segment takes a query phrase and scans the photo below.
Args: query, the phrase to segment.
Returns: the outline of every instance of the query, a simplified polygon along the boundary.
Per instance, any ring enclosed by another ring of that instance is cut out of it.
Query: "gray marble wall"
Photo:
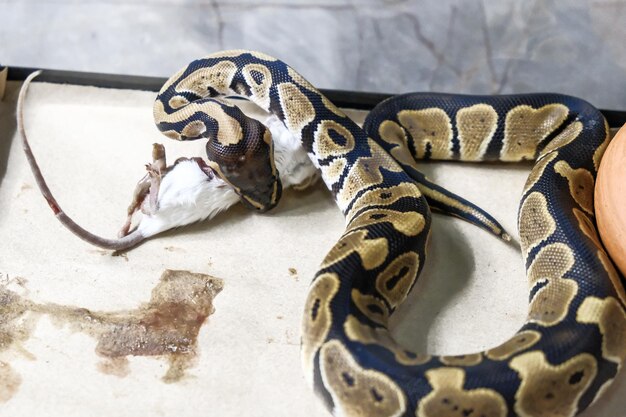
[[[10,65],[47,67],[91,71],[167,76],[194,58],[225,48],[252,48],[277,56],[291,64],[319,87],[389,92],[436,91],[489,94],[552,91],[577,95],[605,108],[626,109],[626,0],[519,0],[290,0],[129,0],[0,0],[0,62]]]

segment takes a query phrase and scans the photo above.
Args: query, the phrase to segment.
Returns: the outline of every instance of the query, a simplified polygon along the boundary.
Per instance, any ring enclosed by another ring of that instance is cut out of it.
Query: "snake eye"
[[[584,375],[585,375],[583,370],[580,370],[571,375],[568,382],[569,382],[570,385],[574,385],[577,384],[583,379]]]

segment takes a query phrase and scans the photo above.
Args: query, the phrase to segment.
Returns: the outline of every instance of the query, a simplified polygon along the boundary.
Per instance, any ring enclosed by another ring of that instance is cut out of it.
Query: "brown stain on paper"
[[[103,373],[123,377],[130,373],[128,356],[148,356],[165,359],[169,366],[162,380],[167,383],[177,382],[185,376],[185,371],[194,365],[197,354],[197,336],[207,317],[214,312],[213,299],[223,288],[223,280],[207,275],[187,271],[165,270],[158,284],[152,291],[150,301],[132,310],[109,312],[98,312],[76,307],[48,303],[37,304],[0,285],[0,403],[8,401],[20,386],[21,378],[3,358],[2,354],[17,353],[35,359],[21,346],[30,336],[39,317],[46,314],[61,325],[69,324],[72,330],[87,334],[97,339],[96,354],[104,359],[97,367]]]
[[[299,281],[298,272],[296,268],[291,267],[289,268],[288,269],[289,274],[296,282]]]
[[[24,301],[18,294],[5,289],[8,284],[15,282],[21,286],[21,283],[7,277],[0,284],[0,403],[8,401],[17,391],[22,382],[22,378],[12,367],[8,360],[12,357],[20,355],[28,359],[35,359],[34,356],[23,347],[23,343],[28,340],[35,325],[35,320],[27,314],[32,303]]]
[[[32,185],[31,185],[27,183],[23,183],[16,197],[18,198],[22,196],[25,192],[32,189],[33,188]]]
[[[12,369],[8,363],[0,361],[0,403],[7,402],[16,393],[18,389],[21,384],[21,376]]]

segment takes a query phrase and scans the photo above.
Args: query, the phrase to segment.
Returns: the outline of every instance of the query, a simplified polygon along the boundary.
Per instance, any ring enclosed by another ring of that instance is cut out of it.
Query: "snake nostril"
[[[349,373],[345,372],[343,372],[342,375],[342,377],[344,381],[347,385],[351,387],[354,386],[355,382],[355,379]]]
[[[382,402],[384,399],[384,397],[374,388],[373,387],[370,391],[371,394],[375,402]]]

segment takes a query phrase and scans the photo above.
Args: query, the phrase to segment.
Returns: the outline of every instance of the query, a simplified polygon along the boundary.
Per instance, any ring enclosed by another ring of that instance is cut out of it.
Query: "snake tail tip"
[[[500,237],[501,237],[502,240],[506,242],[510,242],[512,241],[512,237],[507,233],[502,233]]]

